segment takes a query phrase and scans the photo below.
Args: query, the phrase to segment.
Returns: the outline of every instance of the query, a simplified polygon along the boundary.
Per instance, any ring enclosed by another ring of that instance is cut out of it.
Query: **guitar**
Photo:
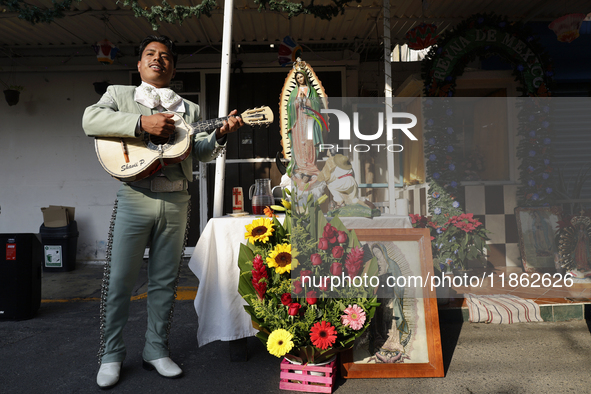
[[[162,166],[181,162],[190,155],[192,144],[192,135],[201,132],[206,132],[210,133],[219,127],[223,126],[223,122],[230,117],[225,117],[188,124],[179,114],[168,112],[174,114],[173,119],[175,123],[175,132],[167,138],[155,136],[145,132],[142,138],[95,137],[95,148],[98,159],[105,171],[118,180],[125,182],[137,181],[148,177],[158,171]],[[272,110],[265,106],[259,108],[249,109],[239,115],[245,124],[252,126],[261,125],[268,125],[272,123],[274,118]]]

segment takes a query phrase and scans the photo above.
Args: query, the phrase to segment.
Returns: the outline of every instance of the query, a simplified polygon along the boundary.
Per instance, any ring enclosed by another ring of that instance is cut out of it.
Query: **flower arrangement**
[[[257,336],[266,346],[270,354],[300,363],[318,363],[328,360],[339,352],[351,348],[355,339],[361,335],[368,326],[378,304],[374,295],[375,289],[351,286],[336,286],[336,278],[341,279],[345,272],[350,276],[358,275],[363,271],[369,275],[377,273],[377,264],[374,257],[364,259],[364,253],[354,232],[347,230],[338,218],[334,218],[328,223],[319,207],[321,200],[314,202],[311,197],[304,206],[292,211],[290,202],[282,199],[282,206],[270,206],[276,212],[285,212],[283,223],[273,214],[268,218],[256,219],[246,227],[246,244],[241,245],[238,263],[240,269],[239,292],[248,304],[245,308],[252,318],[253,326],[259,330]]]
[[[466,269],[466,261],[476,259],[484,255],[484,250],[489,248],[486,244],[489,231],[484,228],[481,222],[474,218],[473,213],[466,213],[450,217],[443,225],[439,225],[431,220],[431,218],[416,214],[409,215],[414,228],[429,228],[431,236],[434,267],[442,272],[452,272],[453,269]]]

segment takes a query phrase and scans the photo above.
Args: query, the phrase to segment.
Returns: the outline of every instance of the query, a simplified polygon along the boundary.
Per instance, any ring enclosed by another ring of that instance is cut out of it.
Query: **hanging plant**
[[[211,16],[211,10],[219,8],[215,0],[202,0],[201,4],[190,6],[179,5],[171,6],[167,0],[162,0],[161,4],[148,7],[139,5],[137,0],[122,0],[123,6],[130,6],[136,17],[146,18],[154,31],[158,30],[162,22],[181,25],[185,19],[195,16],[198,18],[202,15]],[[316,5],[313,1],[306,6],[301,2],[295,2],[288,0],[254,0],[259,6],[259,11],[267,10],[287,13],[289,18],[303,14],[309,14],[327,21],[340,14],[344,14],[346,7],[352,2],[360,3],[360,0],[335,0],[329,5]],[[69,11],[74,1],[80,2],[80,0],[65,0],[61,2],[53,1],[53,8],[43,9],[20,0],[0,0],[0,5],[6,7],[8,11],[18,13],[18,17],[34,24],[42,22],[49,23],[55,19],[65,17],[64,11]]]
[[[78,0],[65,0],[61,2],[56,1],[52,1],[53,8],[43,9],[28,3],[22,0],[0,0],[0,5],[7,8],[8,11],[18,13],[18,17],[31,23],[31,24],[42,23],[49,23],[57,18],[61,18],[65,16],[64,11],[69,11],[73,2]]]
[[[255,0],[255,3],[259,3],[259,11],[266,10],[267,8],[272,11],[287,12],[289,18],[303,14],[308,14],[326,20],[330,20],[340,14],[343,15],[349,3],[353,2],[360,3],[362,0],[333,0],[331,5],[316,5],[312,0],[308,5],[304,5],[305,2],[285,0]]]
[[[104,80],[106,81],[96,82],[93,83],[93,84],[95,92],[100,95],[103,95],[106,91],[109,85],[110,86],[111,85],[108,80]]]
[[[20,90],[10,89],[6,89],[8,90],[4,90],[4,92],[5,98],[9,106],[12,106],[17,104],[19,100],[20,92]]]
[[[138,0],[122,0],[123,6],[130,6],[136,17],[141,17],[146,18],[151,25],[153,30],[158,30],[161,22],[172,24],[179,23],[180,26],[185,19],[195,16],[198,18],[203,14],[207,16],[211,16],[211,11],[217,7],[216,0],[202,0],[201,4],[193,6],[185,6],[181,5],[171,6],[166,0],[162,0],[161,5],[148,7],[143,7],[138,4]]]
[[[24,86],[16,85],[9,85],[4,82],[0,80],[0,82],[4,87],[5,88],[4,92],[5,98],[10,107],[17,104],[19,100],[20,94],[21,91],[24,90]]]
[[[171,6],[166,0],[162,0],[161,5],[148,7],[143,7],[138,4],[138,0],[122,0],[123,5],[131,7],[136,17],[145,17],[152,26],[153,30],[157,30],[162,22],[173,24],[176,23],[182,24],[185,19],[195,16],[198,18],[202,15],[211,16],[211,10],[219,8],[215,0],[202,0],[201,4],[193,6],[180,6],[182,5]],[[335,0],[329,5],[316,5],[313,1],[309,4],[305,5],[301,2],[293,2],[289,0],[255,0],[255,3],[259,4],[259,11],[267,10],[287,13],[289,18],[303,14],[308,14],[325,20],[329,20],[338,15],[344,13],[349,3],[355,1],[359,4],[360,0]]]

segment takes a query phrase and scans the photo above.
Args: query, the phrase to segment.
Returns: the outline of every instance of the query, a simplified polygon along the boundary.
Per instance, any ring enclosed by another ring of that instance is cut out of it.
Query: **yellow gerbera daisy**
[[[292,341],[292,334],[284,329],[277,329],[270,334],[267,343],[267,348],[270,354],[274,355],[278,357],[282,357],[292,349],[294,345]]]
[[[267,263],[269,267],[274,268],[277,273],[280,274],[291,271],[292,267],[292,263],[291,244],[278,244],[271,252],[267,258]]]
[[[268,241],[274,230],[271,219],[267,218],[260,218],[255,220],[250,224],[246,225],[245,227],[247,231],[245,234],[245,238],[249,241],[254,244],[255,241],[260,241],[265,244]]]

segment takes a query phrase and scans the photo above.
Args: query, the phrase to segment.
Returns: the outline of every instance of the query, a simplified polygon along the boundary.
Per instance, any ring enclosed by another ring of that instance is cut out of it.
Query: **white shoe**
[[[121,362],[112,362],[108,363],[102,363],[99,369],[97,376],[97,383],[99,387],[104,388],[108,388],[114,386],[118,381],[120,376]]]
[[[144,369],[149,370],[156,369],[158,373],[162,376],[169,378],[175,378],[181,376],[183,372],[178,365],[174,362],[168,357],[158,359],[149,361],[143,360],[143,365]]]

